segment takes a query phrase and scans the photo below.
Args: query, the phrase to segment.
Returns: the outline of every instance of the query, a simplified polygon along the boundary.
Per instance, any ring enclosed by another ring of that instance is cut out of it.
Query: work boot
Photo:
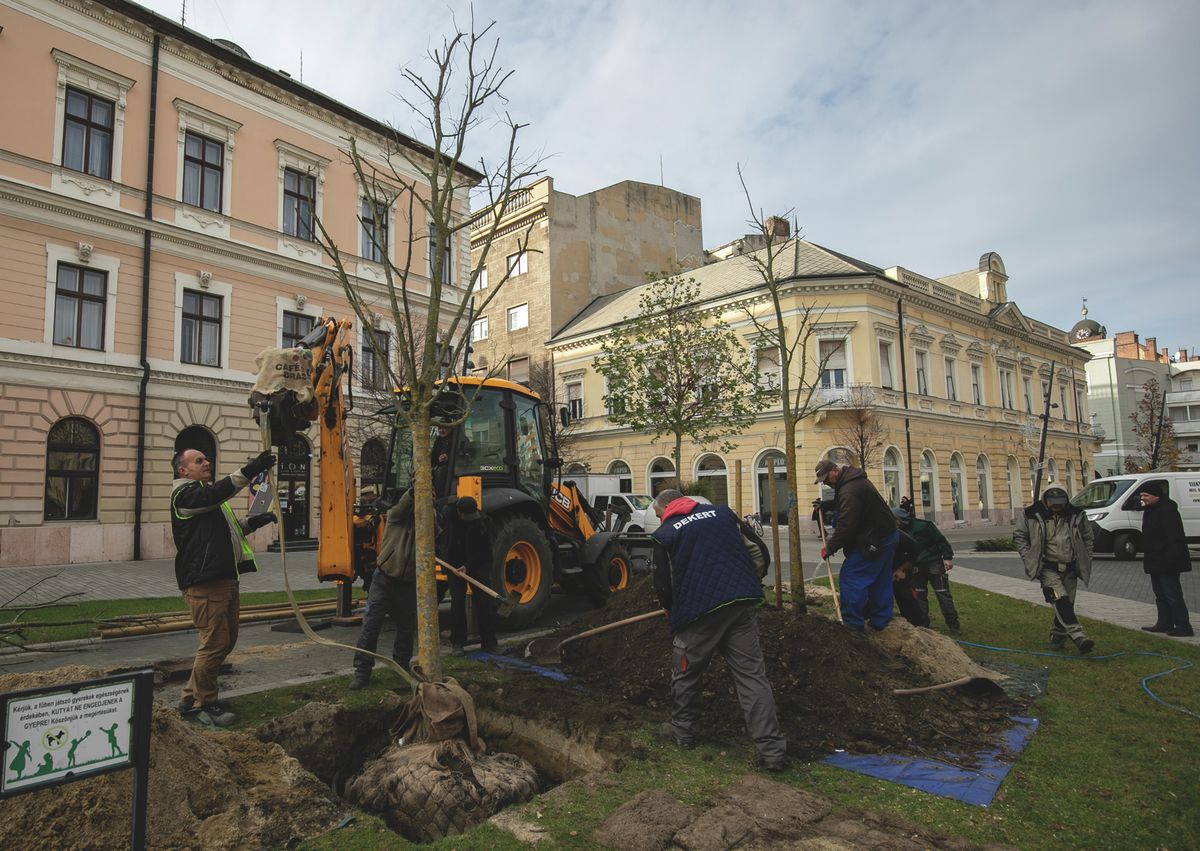
[[[1049,641],[1048,648],[1053,651],[1060,652],[1064,650],[1065,646],[1065,638],[1052,636]]]
[[[1171,627],[1159,624],[1153,624],[1155,625],[1141,627],[1142,630],[1152,633],[1167,633],[1170,631]]]
[[[193,698],[189,698],[185,699],[181,699],[177,705],[177,709],[181,716],[186,716],[195,709]]]
[[[198,708],[192,708],[183,713],[182,717],[186,721],[208,729],[214,729],[216,726],[211,716],[204,712]]]
[[[1166,635],[1173,637],[1190,637],[1194,636],[1194,630],[1190,627],[1179,627],[1167,631]]]
[[[236,715],[230,711],[220,703],[216,702],[200,707],[199,713],[207,715],[210,718],[213,725],[219,727],[227,727],[232,725],[236,720]]]
[[[771,773],[780,773],[787,770],[788,766],[786,757],[770,758],[766,758],[759,756],[757,761],[757,765],[760,770]]]
[[[1091,653],[1094,648],[1095,642],[1091,639],[1085,637],[1077,643],[1077,648],[1080,655],[1087,655]]]
[[[371,672],[356,671],[352,680],[349,686],[349,690],[359,690],[367,688],[371,682],[372,676]]]
[[[960,636],[962,633],[961,627],[957,624],[948,627],[949,633],[953,636]]]
[[[452,657],[461,657],[465,656],[467,652],[465,646],[460,644],[452,644],[451,653]]]

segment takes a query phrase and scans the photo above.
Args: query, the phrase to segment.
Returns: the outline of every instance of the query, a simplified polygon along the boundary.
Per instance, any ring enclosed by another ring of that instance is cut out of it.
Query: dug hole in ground
[[[481,668],[479,678],[465,673],[463,685],[473,698],[481,751],[465,740],[397,746],[391,731],[403,717],[407,695],[387,695],[377,706],[355,709],[339,703],[312,702],[249,733],[205,730],[183,722],[173,707],[156,703],[153,720],[147,845],[153,848],[275,848],[328,832],[357,808],[378,814],[392,829],[417,842],[460,833],[487,819],[522,838],[536,841],[538,826],[506,808],[538,794],[603,783],[628,760],[655,760],[636,734],[669,719],[670,638],[665,620],[658,617],[563,647],[564,683],[526,670]],[[947,750],[968,754],[986,748],[1020,704],[997,686],[1005,678],[977,667],[951,639],[899,622],[875,636],[856,634],[821,614],[800,615],[763,607],[758,620],[767,667],[792,758],[816,759],[836,749],[944,757]],[[843,847],[974,847],[883,814],[837,808],[827,798],[752,774],[736,780],[703,806],[687,807],[663,793],[642,793],[617,809],[593,834],[598,843],[614,848],[778,847],[781,842],[821,836]],[[123,771],[0,802],[0,846],[8,848],[122,848],[129,840],[130,776]],[[707,674],[702,725],[706,742],[752,759],[731,679],[718,659]],[[610,600],[608,606],[542,640],[551,645],[582,630],[655,609],[649,582],[640,582]],[[104,673],[93,669],[64,668],[36,674],[0,677],[2,692],[81,680]],[[972,677],[970,687],[900,697],[892,692]]]

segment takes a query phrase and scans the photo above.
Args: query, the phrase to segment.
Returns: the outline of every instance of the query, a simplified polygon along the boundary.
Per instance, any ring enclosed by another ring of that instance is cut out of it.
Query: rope
[[[1048,651],[1039,651],[1009,648],[962,641],[957,641],[961,645],[990,651],[1014,653],[1073,661],[1095,662],[1135,656],[1169,659],[1180,664],[1172,668],[1141,678],[1141,688],[1152,700],[1166,707],[1194,718],[1200,719],[1200,713],[1169,703],[1158,696],[1148,685],[1149,681],[1193,667],[1192,661],[1180,657],[1147,651],[1120,651],[1110,654],[1095,656],[1071,656]]]
[[[318,636],[310,627],[294,596],[288,577],[287,569],[285,537],[282,532],[283,528],[283,519],[275,479],[272,470],[267,470],[266,486],[270,488],[271,506],[275,513],[278,524],[281,560],[285,589],[290,605],[304,635],[313,642],[368,655],[390,667],[415,689],[418,683],[417,679],[392,658]],[[260,415],[260,433],[264,451],[271,451],[269,419],[265,410]]]

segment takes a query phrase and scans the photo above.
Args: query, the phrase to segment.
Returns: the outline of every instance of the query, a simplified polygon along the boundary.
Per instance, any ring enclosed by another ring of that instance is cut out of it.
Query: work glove
[[[823,547],[820,552],[820,556],[822,560],[828,559],[830,554],[828,553],[827,549]]]
[[[260,474],[269,470],[276,464],[276,457],[271,451],[264,451],[245,465],[241,470],[242,474],[249,479],[253,479]]]
[[[246,522],[249,531],[252,532],[265,526],[277,520],[276,516],[274,512],[268,511],[248,518]]]

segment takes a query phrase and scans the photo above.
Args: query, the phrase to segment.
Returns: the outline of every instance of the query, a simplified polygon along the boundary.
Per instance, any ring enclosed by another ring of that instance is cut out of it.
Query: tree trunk
[[[414,500],[418,662],[428,678],[436,682],[442,678],[434,547],[436,530],[434,513],[432,471],[429,461],[431,448],[429,419],[427,415],[413,418],[412,429],[414,464]]]
[[[681,458],[682,433],[678,432],[675,435],[674,455],[673,458],[675,467],[677,487],[678,490],[682,491],[684,482],[682,477]]]
[[[786,414],[784,418],[785,434],[785,452],[789,492],[791,497],[788,519],[789,529],[789,579],[792,590],[793,612],[798,615],[807,611],[803,577],[803,565],[800,547],[799,516],[800,516],[798,490],[800,472],[797,468],[796,449],[796,423],[792,417]]]

